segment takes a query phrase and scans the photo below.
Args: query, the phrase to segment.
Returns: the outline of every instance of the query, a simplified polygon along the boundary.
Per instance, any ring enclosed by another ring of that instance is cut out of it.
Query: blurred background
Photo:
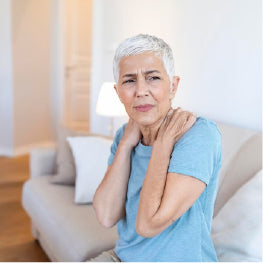
[[[261,119],[262,87],[262,22],[261,18],[262,2],[258,0],[141,0],[0,0],[0,156],[14,156],[26,153],[34,146],[55,144],[57,137],[57,131],[60,124],[65,126],[101,134],[108,135],[110,118],[96,114],[96,105],[100,88],[104,82],[113,81],[112,64],[115,49],[123,39],[139,33],[153,34],[164,39],[171,47],[174,53],[176,73],[181,79],[178,91],[173,103],[186,109],[213,120],[262,131]],[[127,117],[113,117],[115,131],[123,122],[127,121]]]
[[[100,93],[104,88],[113,86],[112,62],[115,50],[120,42],[126,38],[141,33],[152,34],[164,39],[171,47],[174,53],[176,75],[180,76],[179,88],[173,103],[174,108],[178,106],[219,123],[230,124],[262,132],[262,0],[92,0],[0,0],[0,223],[0,261],[50,261],[31,234],[31,222],[21,205],[22,186],[30,176],[30,161],[29,152],[36,147],[56,146],[61,126],[72,130],[111,136],[128,118],[120,114],[121,110],[118,106],[113,94]],[[109,105],[104,101],[105,96]]]

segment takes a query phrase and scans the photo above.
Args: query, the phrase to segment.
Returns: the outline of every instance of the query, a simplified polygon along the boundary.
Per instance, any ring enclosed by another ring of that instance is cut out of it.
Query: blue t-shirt
[[[214,203],[217,191],[218,179],[218,175],[221,165],[221,135],[215,123],[199,116],[192,128],[184,134],[181,138],[174,146],[168,170],[169,172],[178,173],[195,177],[205,182],[207,186],[201,195],[193,205],[178,219],[156,236],[149,238],[142,237],[136,233],[136,220],[141,188],[145,177],[152,150],[152,146],[145,146],[140,142],[133,150],[131,154],[131,170],[128,185],[125,209],[126,209],[126,216],[117,222],[117,228],[119,237],[114,250],[121,261],[140,262],[164,262],[189,261],[193,262],[212,261],[218,261],[211,237],[211,224],[213,213]],[[111,147],[111,154],[108,161],[108,165],[112,164],[118,144],[123,135],[126,123],[116,133],[114,141]]]

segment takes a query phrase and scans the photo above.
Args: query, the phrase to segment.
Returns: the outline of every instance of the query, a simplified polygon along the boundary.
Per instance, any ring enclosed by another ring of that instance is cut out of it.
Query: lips
[[[135,106],[135,108],[136,110],[142,112],[146,112],[152,109],[153,107],[153,105],[149,104],[143,104],[145,105],[141,105]]]

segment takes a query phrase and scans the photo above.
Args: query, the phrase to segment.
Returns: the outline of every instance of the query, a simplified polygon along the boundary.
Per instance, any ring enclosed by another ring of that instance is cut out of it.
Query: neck
[[[152,146],[156,138],[160,127],[163,121],[163,119],[160,119],[159,121],[150,126],[141,126],[140,128],[142,135],[142,144],[148,146]]]

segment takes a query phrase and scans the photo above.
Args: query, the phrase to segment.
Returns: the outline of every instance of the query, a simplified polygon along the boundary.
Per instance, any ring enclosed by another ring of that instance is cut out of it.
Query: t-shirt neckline
[[[137,154],[141,156],[145,156],[150,157],[152,152],[152,146],[146,146],[142,144],[142,140],[140,140],[138,144],[135,148],[136,155]]]

